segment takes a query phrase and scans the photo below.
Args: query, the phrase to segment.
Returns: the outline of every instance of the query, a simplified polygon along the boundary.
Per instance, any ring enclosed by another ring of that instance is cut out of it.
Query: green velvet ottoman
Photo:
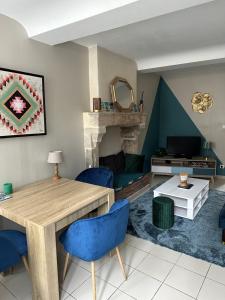
[[[160,196],[153,198],[152,211],[152,221],[155,226],[158,227],[162,229],[168,229],[172,227],[174,223],[174,201],[167,197]]]

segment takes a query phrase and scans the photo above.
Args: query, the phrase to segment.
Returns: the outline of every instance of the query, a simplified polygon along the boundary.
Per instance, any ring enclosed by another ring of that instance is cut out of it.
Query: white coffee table
[[[186,189],[180,188],[178,186],[180,182],[180,177],[176,175],[164,183],[154,190],[154,197],[161,196],[167,196],[174,200],[174,204],[175,206],[174,211],[175,215],[179,216],[193,220],[208,197],[209,185],[209,180],[206,180],[194,178],[189,178],[187,182],[194,185],[190,189]]]

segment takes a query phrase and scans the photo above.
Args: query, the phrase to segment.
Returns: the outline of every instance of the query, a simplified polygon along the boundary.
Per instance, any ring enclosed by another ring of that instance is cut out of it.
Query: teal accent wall
[[[201,136],[203,142],[205,138],[186,112],[169,87],[161,76],[159,83],[148,128],[143,146],[142,153],[146,158],[146,166],[149,166],[148,170],[150,170],[150,160],[152,155],[154,155],[159,148],[166,148],[167,136]],[[225,175],[225,170],[218,168],[221,162],[211,148],[209,151],[209,155],[217,160],[217,175]]]
[[[158,87],[151,115],[148,128],[147,131],[143,145],[142,154],[146,155],[145,156],[145,171],[149,173],[150,169],[151,156],[155,154],[156,150],[158,149],[159,141],[159,123],[160,111],[159,90],[159,85]]]

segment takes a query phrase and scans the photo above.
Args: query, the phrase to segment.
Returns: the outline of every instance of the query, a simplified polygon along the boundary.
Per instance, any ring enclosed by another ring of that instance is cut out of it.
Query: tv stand
[[[216,160],[209,158],[207,160],[203,157],[182,158],[178,158],[170,156],[165,156],[161,157],[157,156],[153,156],[151,159],[151,168],[152,176],[157,175],[175,175],[184,172],[188,173],[192,177],[210,178],[212,182],[214,182],[214,178],[216,174]]]
[[[192,156],[188,156],[176,154],[177,155],[172,155],[171,158],[175,158],[186,159],[192,159]]]

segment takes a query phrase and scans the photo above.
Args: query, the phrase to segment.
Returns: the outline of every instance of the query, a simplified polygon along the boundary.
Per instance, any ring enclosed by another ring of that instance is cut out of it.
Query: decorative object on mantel
[[[139,109],[137,104],[135,102],[132,107],[132,112],[139,112]]]
[[[14,137],[36,135],[46,135],[45,105],[44,98],[44,76],[12,70],[0,68],[0,138],[7,137]]]
[[[101,98],[93,98],[93,110],[94,112],[98,112],[101,111]]]
[[[113,105],[118,112],[129,112],[133,111],[134,99],[134,94],[132,86],[130,85],[126,79],[120,77],[116,77],[111,81],[110,86],[111,93],[113,104]]]
[[[48,155],[48,163],[53,164],[55,164],[54,173],[53,180],[57,180],[61,178],[59,175],[58,166],[58,164],[63,162],[63,155],[62,151],[50,151]]]
[[[142,92],[139,105],[139,111],[142,112],[143,112],[144,108],[144,91],[142,91]]]
[[[101,103],[101,110],[107,112],[105,111],[109,112],[113,112],[114,110],[112,101],[108,100],[103,100]]]
[[[206,112],[209,108],[211,108],[213,104],[213,100],[212,96],[208,93],[197,92],[193,94],[191,102],[192,102],[192,108],[194,112],[198,112],[202,114]]]
[[[209,151],[211,146],[210,142],[205,140],[203,144],[203,147],[205,160],[208,160],[209,155]]]

